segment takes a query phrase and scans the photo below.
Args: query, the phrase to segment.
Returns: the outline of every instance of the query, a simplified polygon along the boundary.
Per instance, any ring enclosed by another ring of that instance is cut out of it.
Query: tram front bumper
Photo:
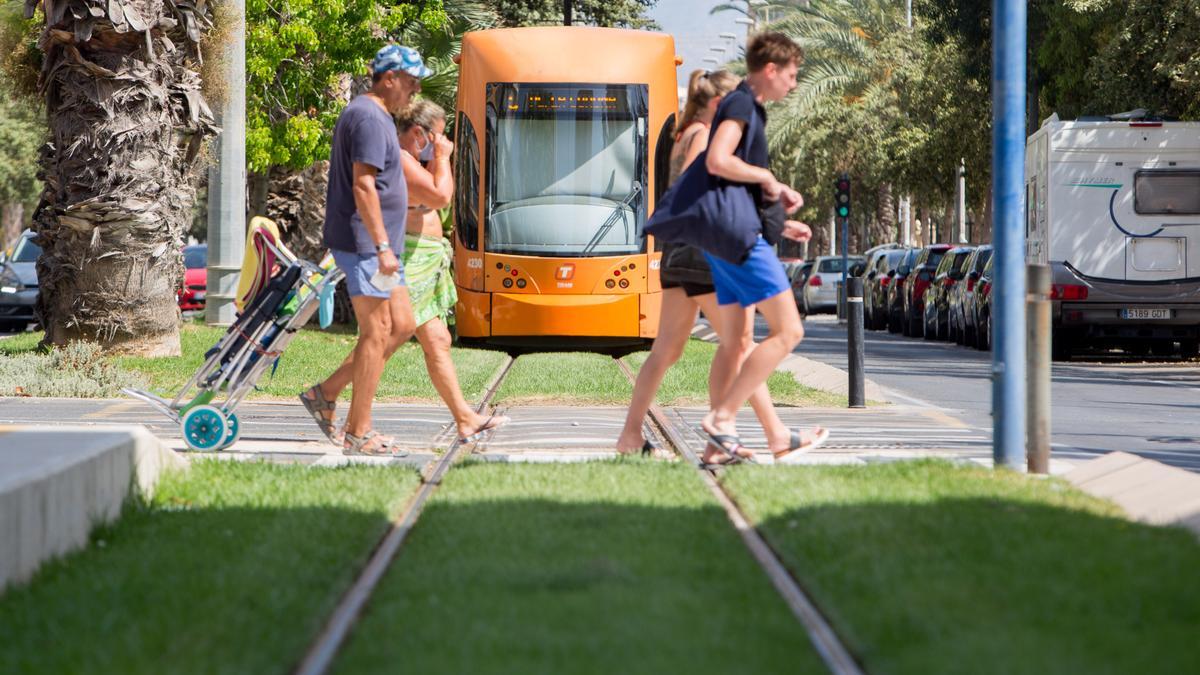
[[[639,294],[600,295],[559,295],[494,293],[492,297],[491,316],[491,335],[496,336],[591,336],[638,337],[640,332]]]

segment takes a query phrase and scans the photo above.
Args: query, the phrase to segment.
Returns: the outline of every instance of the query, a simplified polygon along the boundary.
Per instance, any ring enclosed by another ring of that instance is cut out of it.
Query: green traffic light
[[[844,217],[848,216],[849,210],[847,206],[842,206],[837,209],[839,217]]]

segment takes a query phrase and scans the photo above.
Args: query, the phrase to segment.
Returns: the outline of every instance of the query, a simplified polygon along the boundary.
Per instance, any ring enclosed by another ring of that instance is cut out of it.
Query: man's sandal
[[[408,456],[408,452],[396,446],[396,442],[394,438],[378,434],[375,430],[369,430],[361,436],[356,436],[348,432],[344,434],[343,454],[349,456],[363,456],[397,458]]]
[[[796,430],[791,431],[791,441],[788,448],[780,454],[772,453],[776,464],[787,464],[796,463],[800,457],[824,444],[828,440],[830,433],[828,429],[818,426],[815,437],[807,444],[802,443],[800,433]]]
[[[320,429],[330,441],[336,445],[341,445],[335,426],[335,418],[332,414],[327,418],[323,413],[327,412],[331,413],[335,412],[336,402],[327,400],[324,395],[319,384],[315,384],[299,396],[300,401],[317,424]]]

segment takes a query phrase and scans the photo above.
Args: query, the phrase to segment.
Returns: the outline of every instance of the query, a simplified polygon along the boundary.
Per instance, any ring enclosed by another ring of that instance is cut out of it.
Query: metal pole
[[[848,371],[849,377],[848,390],[849,408],[865,408],[864,359],[864,318],[863,295],[863,279],[859,277],[850,277],[848,284],[847,303],[848,325]]]
[[[222,131],[217,140],[218,162],[210,168],[208,198],[208,250],[206,308],[207,325],[228,326],[235,320],[236,307],[234,303],[240,270],[243,261],[246,223],[245,104],[245,21],[244,0],[229,0],[237,26],[232,27],[224,74],[228,93],[227,100],[217,116]]]
[[[842,227],[841,258],[842,262],[840,292],[839,295],[839,319],[845,319],[846,315],[845,307],[846,289],[846,283],[848,275],[849,224],[849,216],[840,218]]]
[[[1051,370],[1052,348],[1051,270],[1048,265],[1032,264],[1027,267],[1028,280],[1027,309],[1027,368],[1028,376],[1027,405],[1029,417],[1027,435],[1027,469],[1029,473],[1045,474],[1049,472],[1051,433]]]
[[[905,196],[902,201],[902,208],[903,212],[902,221],[903,225],[902,244],[905,246],[911,246],[912,242],[911,227],[912,223],[911,212],[911,196]]]
[[[573,0],[563,0],[563,22],[564,26],[571,26],[573,22]]]
[[[995,467],[1021,468],[1026,431],[1025,390],[1026,386],[1024,306],[1025,290],[1022,192],[1024,177],[1026,56],[1027,9],[1025,0],[993,0],[993,196],[996,210],[994,263],[996,278],[993,288],[994,345],[993,356],[993,455]]]
[[[965,161],[960,160],[960,165],[957,169],[956,174],[956,224],[958,232],[958,242],[964,244],[968,242],[968,236],[966,224],[966,194],[965,171]]]
[[[912,0],[906,0],[906,20],[907,28],[911,29],[913,24]]]

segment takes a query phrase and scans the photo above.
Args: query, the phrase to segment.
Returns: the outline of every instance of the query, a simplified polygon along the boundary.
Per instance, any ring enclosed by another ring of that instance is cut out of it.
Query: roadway
[[[1069,362],[1055,363],[1052,372],[1052,411],[1053,455],[1065,459],[1082,459],[1113,451],[1125,451],[1200,473],[1200,364],[1177,359],[1153,361],[1077,357]],[[879,331],[867,331],[865,360],[866,376],[890,391],[896,402],[935,407],[991,438],[991,354],[947,343],[908,338]],[[845,327],[826,314],[805,319],[806,337],[798,349],[798,354],[844,369],[847,363]],[[759,316],[758,337],[765,335],[765,326]]]

